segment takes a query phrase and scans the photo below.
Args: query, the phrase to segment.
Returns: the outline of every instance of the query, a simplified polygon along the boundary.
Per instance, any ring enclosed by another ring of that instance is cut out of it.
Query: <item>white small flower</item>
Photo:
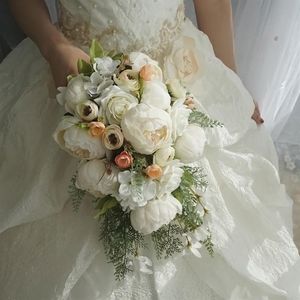
[[[94,70],[97,71],[100,75],[105,76],[112,76],[120,62],[119,61],[115,61],[110,57],[106,56],[108,57],[96,58],[95,57],[95,62],[93,65]]]
[[[76,109],[75,112],[76,116],[80,118],[85,121],[89,121],[88,122],[92,121],[98,117],[98,108],[97,104],[92,101],[88,100],[85,101],[80,103],[76,105]]]
[[[176,190],[179,186],[180,185],[182,176],[184,171],[182,170],[183,164],[178,160],[173,160],[163,168],[163,174],[159,180],[157,196],[158,194],[158,198],[166,193],[171,193]]]
[[[202,244],[198,241],[192,238],[191,236],[187,235],[186,234],[187,242],[187,249],[194,255],[199,258],[203,257],[202,256],[200,252],[201,247],[202,249]]]
[[[149,64],[158,65],[158,63],[145,54],[140,52],[131,52],[129,55],[129,60],[132,67],[132,70],[139,72],[144,65]]]
[[[152,106],[142,103],[135,106],[125,113],[122,120],[121,125],[125,139],[130,142],[136,151],[142,154],[151,154],[170,143],[171,133],[172,126],[170,117],[168,113],[160,109],[156,108]]]
[[[117,199],[120,203],[124,211],[128,209],[132,210],[138,208],[136,207],[141,207],[146,205],[148,201],[152,200],[155,197],[156,193],[156,184],[154,181],[150,180],[146,180],[143,186],[143,195],[142,199],[134,197],[133,192],[132,194],[131,176],[131,172],[129,171],[124,171],[119,173],[118,178],[119,184],[120,182],[119,192],[116,196]]]
[[[197,161],[202,157],[204,150],[206,142],[206,138],[204,130],[200,127],[193,124],[189,124],[186,128],[182,135],[175,141],[176,158],[180,159],[184,163],[191,163]]]
[[[174,141],[183,134],[184,130],[185,130],[189,123],[189,118],[191,111],[191,110],[187,108],[187,106],[183,104],[185,100],[177,100],[173,105],[170,112],[170,116],[172,121],[172,140]]]
[[[68,116],[62,119],[53,135],[54,138],[60,147],[73,156],[79,158],[84,159],[88,159],[103,158],[105,155],[105,148],[99,138],[93,137],[89,134],[88,130],[80,128],[77,124],[80,122],[77,118]]]
[[[76,186],[80,189],[87,191],[96,197],[100,197],[104,195],[115,194],[118,190],[119,185],[117,177],[119,172],[117,168],[109,163],[105,160],[91,160],[83,163],[79,166],[77,178],[76,182]]]
[[[143,87],[143,91],[142,95],[141,102],[146,104],[151,105],[160,109],[165,110],[169,108],[171,102],[171,98],[164,83],[163,83],[159,81],[144,81]]]
[[[175,150],[174,148],[170,146],[166,146],[166,147],[161,148],[154,153],[153,159],[153,163],[156,164],[157,164],[162,167],[166,166],[170,162],[174,159],[175,155]]]
[[[130,217],[133,228],[142,234],[146,235],[158,230],[161,226],[169,224],[177,215],[182,213],[182,206],[180,202],[174,197],[170,194],[167,194],[162,197],[153,200],[148,202],[145,206],[137,208],[131,212]]]
[[[167,85],[168,90],[171,96],[176,99],[185,99],[187,91],[186,90],[181,84],[179,80],[177,78],[175,79],[168,80]]]

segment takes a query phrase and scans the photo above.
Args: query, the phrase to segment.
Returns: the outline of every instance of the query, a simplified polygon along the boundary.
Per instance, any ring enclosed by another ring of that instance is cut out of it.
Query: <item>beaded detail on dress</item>
[[[175,1],[171,4],[161,0],[151,1],[130,1],[127,5],[121,4],[117,0],[109,2],[101,0],[106,4],[101,3],[88,6],[78,5],[78,11],[75,11],[74,6],[69,5],[68,0],[63,0],[59,6],[59,23],[61,30],[68,39],[78,46],[83,47],[88,47],[93,38],[97,38],[107,50],[114,50],[127,52],[134,51],[141,51],[146,53],[159,60],[162,55],[167,53],[172,42],[179,32],[185,17],[184,12],[184,3],[180,0]],[[149,20],[146,16],[149,9],[156,9],[156,15],[153,20]],[[135,30],[137,25],[135,24],[140,22],[139,28]],[[107,18],[115,16],[114,20]],[[82,14],[79,10],[83,10]],[[138,19],[138,22],[134,21]]]

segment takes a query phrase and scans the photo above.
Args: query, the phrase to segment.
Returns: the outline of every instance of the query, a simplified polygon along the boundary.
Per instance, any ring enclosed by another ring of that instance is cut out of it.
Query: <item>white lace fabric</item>
[[[102,33],[111,26],[115,26],[118,37],[114,42],[110,33],[100,41],[107,47],[111,41],[120,50],[146,50],[161,57],[165,75],[181,76],[187,87],[198,99],[206,112],[212,117],[223,122],[225,127],[206,131],[207,145],[201,164],[208,175],[209,187],[205,198],[211,214],[209,221],[215,246],[215,256],[211,259],[204,250],[202,259],[188,255],[169,261],[156,261],[150,248],[147,254],[154,261],[154,275],[148,276],[135,272],[121,282],[114,281],[112,265],[107,262],[102,245],[98,240],[98,224],[93,218],[94,212],[90,202],[83,203],[78,215],[74,213],[68,200],[68,183],[75,169],[76,162],[61,151],[50,137],[64,111],[51,98],[53,87],[49,69],[31,40],[25,40],[0,66],[0,186],[1,198],[0,221],[0,299],[19,300],[138,300],[142,299],[177,300],[300,300],[299,281],[300,264],[297,249],[293,242],[289,226],[291,206],[279,181],[273,143],[263,127],[258,128],[251,119],[254,106],[251,97],[237,76],[215,57],[209,39],[187,20],[180,19],[180,25],[172,34],[162,34],[162,40],[169,50],[160,47],[160,35],[163,24],[171,24],[170,28],[177,28],[177,13],[183,1],[147,0],[124,1],[118,0],[63,0],[62,5],[75,19],[63,21],[64,27],[76,30],[79,21],[87,22],[82,32],[89,34],[74,33],[75,39],[80,43]],[[68,22],[75,22],[75,28]]]

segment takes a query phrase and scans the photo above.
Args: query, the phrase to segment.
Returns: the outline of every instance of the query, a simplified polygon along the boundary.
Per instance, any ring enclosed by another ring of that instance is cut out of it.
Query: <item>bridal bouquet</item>
[[[203,245],[212,255],[213,247],[210,233],[205,221],[208,211],[205,207],[203,197],[207,184],[203,169],[195,164],[202,156],[206,141],[204,127],[222,126],[219,122],[212,120],[198,109],[198,102],[181,84],[177,78],[164,82],[162,72],[157,62],[143,53],[133,52],[127,55],[110,53],[105,52],[99,43],[93,41],[90,51],[91,63],[78,62],[79,75],[69,77],[67,87],[59,88],[58,102],[65,107],[66,113],[54,134],[55,141],[72,156],[80,159],[77,172],[72,179],[69,191],[76,211],[84,197],[88,194],[92,197],[96,211],[95,216],[100,222],[100,238],[103,242],[107,258],[114,264],[116,278],[121,279],[138,264],[143,272],[150,273],[151,260],[141,254],[141,250],[147,246],[147,241],[152,242],[158,258],[167,258],[190,249],[192,253],[200,257],[200,249]]]

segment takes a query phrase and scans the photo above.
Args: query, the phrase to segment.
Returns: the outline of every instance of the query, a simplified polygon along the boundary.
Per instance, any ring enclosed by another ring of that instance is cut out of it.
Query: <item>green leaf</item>
[[[113,208],[118,205],[118,201],[114,197],[110,196],[107,196],[101,200],[99,207],[99,211],[95,217],[97,219],[98,219],[102,216],[109,210]]]
[[[196,124],[204,128],[212,128],[217,126],[219,127],[223,127],[223,124],[220,122],[216,120],[210,119],[206,114],[196,110],[193,110],[190,115],[189,118],[189,124]]]
[[[69,186],[69,190],[68,191],[72,202],[73,210],[77,213],[79,209],[82,202],[83,201],[86,194],[87,193],[83,190],[79,189],[76,187],[76,183],[77,173],[71,178],[71,182]]]
[[[87,76],[90,76],[92,74],[93,70],[92,66],[88,63],[85,61],[81,59],[79,59],[77,63],[77,66],[79,74],[83,74]]]
[[[95,39],[93,39],[91,44],[90,51],[90,57],[93,62],[95,58],[100,58],[104,56],[104,51],[100,43]]]
[[[122,60],[124,55],[122,54],[124,53],[118,53],[112,56],[113,61],[114,60]]]

